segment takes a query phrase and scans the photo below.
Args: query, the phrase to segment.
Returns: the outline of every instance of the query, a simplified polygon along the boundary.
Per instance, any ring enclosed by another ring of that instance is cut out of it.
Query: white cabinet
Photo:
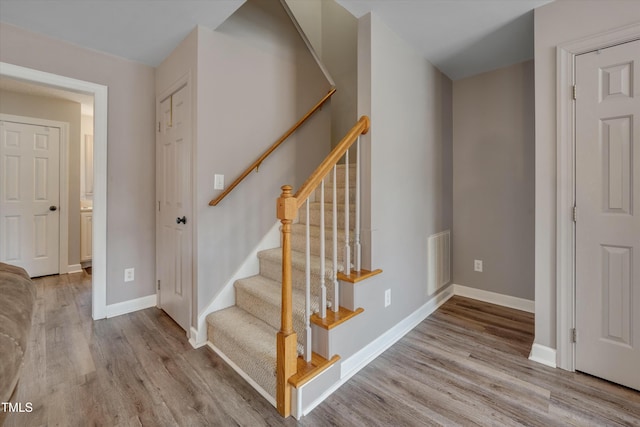
[[[80,258],[81,262],[90,261],[92,258],[92,211],[81,211],[81,251]]]

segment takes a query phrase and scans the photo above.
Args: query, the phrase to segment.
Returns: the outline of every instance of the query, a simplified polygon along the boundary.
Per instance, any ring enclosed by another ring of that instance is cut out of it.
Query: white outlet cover
[[[474,260],[474,271],[479,272],[483,272],[483,261],[481,260]]]
[[[135,272],[134,268],[129,268],[124,270],[124,280],[125,282],[129,282],[134,280]]]
[[[388,307],[391,303],[391,290],[389,289],[388,288],[385,292],[385,307]]]

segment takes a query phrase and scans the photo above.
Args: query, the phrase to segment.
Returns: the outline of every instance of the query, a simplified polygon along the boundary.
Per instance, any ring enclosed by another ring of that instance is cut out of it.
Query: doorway
[[[17,116],[0,113],[0,160],[3,171],[0,188],[0,261],[23,267],[32,277],[37,277],[56,274],[67,271],[68,238],[67,167],[61,158],[66,158],[68,146],[68,124],[34,117]],[[20,97],[18,93],[3,92],[3,101],[14,95]],[[3,108],[14,104],[10,101],[7,103],[3,102]],[[6,81],[2,80],[4,91]]]
[[[92,251],[92,316],[93,320],[105,318],[107,313],[106,306],[106,282],[107,220],[106,216],[107,204],[107,126],[108,88],[102,85],[70,78],[6,63],[0,63],[0,76],[6,77],[69,91],[92,95],[94,99],[94,128],[93,167],[94,177],[93,186]]]
[[[557,367],[572,371],[577,369],[587,371],[576,364],[578,342],[585,337],[577,327],[584,328],[576,323],[580,303],[577,299],[577,269],[580,263],[597,264],[601,274],[596,279],[605,282],[606,246],[616,247],[613,259],[621,260],[617,249],[623,249],[624,244],[616,244],[611,240],[598,245],[600,252],[595,259],[578,261],[577,224],[586,219],[584,215],[589,215],[587,206],[576,206],[576,198],[578,189],[577,170],[586,166],[577,164],[577,136],[580,131],[576,127],[576,98],[588,96],[582,84],[574,89],[576,82],[576,63],[579,56],[591,52],[604,51],[608,48],[640,39],[640,25],[635,24],[608,32],[587,37],[558,46],[557,75],[558,84],[557,99],[558,141],[557,155],[558,171],[557,180],[557,230],[558,234],[556,259],[557,265]],[[590,175],[604,178],[599,189],[597,183],[579,184],[600,194],[599,211],[604,211],[603,196],[609,189],[605,188],[607,163],[601,161]],[[612,135],[606,132],[610,120],[616,121],[624,116],[607,113],[598,119],[598,129],[594,136],[605,143],[605,135]],[[612,72],[620,76],[625,61],[598,67],[597,75],[602,79]],[[621,82],[612,74],[610,95],[617,94]],[[597,327],[601,339],[606,340],[602,331],[607,330],[603,318]],[[620,183],[625,171],[617,167],[614,173],[616,182]],[[590,315],[602,312],[603,305],[590,307]],[[606,88],[604,84],[600,89],[597,101],[600,105]],[[622,316],[618,315],[619,322],[625,316],[632,320],[634,315],[629,312]],[[637,277],[626,283],[630,286],[638,286]],[[618,148],[624,147],[618,134],[616,143]],[[602,304],[607,296],[600,292],[600,301],[596,304]],[[623,187],[610,188],[617,196],[618,189],[624,191]],[[606,143],[598,146],[606,155]],[[623,274],[617,284],[622,285],[625,281]],[[619,153],[610,153],[620,160]],[[608,216],[619,215],[609,211]],[[618,272],[625,270],[616,267]],[[631,97],[638,98],[636,89],[636,94]],[[626,96],[622,93],[615,96]]]
[[[192,206],[193,194],[191,174],[192,150],[191,126],[192,122],[189,78],[185,79],[167,91],[158,99],[157,114],[159,125],[156,144],[156,190],[157,196],[156,227],[156,249],[158,288],[158,305],[189,334],[192,314],[193,240],[193,223]]]
[[[640,82],[640,50],[640,39],[604,49],[578,55],[575,62],[575,83],[580,92],[576,99],[576,283],[576,369],[635,389],[640,390],[640,327],[640,280],[634,272],[640,270],[640,151],[640,98],[637,86]]]

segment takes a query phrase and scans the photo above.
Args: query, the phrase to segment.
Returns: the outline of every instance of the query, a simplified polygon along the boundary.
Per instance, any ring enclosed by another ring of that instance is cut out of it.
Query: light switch
[[[220,174],[215,174],[214,177],[214,189],[217,190],[223,190],[224,188],[224,175]]]

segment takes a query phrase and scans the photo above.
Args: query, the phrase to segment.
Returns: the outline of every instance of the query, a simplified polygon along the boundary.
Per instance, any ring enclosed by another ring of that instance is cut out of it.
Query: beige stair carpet
[[[258,253],[260,274],[239,280],[234,284],[236,295],[236,305],[232,307],[209,314],[207,318],[209,341],[270,395],[275,397],[276,385],[276,334],[280,328],[281,304],[282,248],[273,248]],[[297,334],[299,355],[303,351],[305,340],[306,228],[304,206],[299,212],[300,222],[292,226],[292,245],[293,327]],[[320,196],[317,190],[310,204],[310,218],[309,225],[311,261],[310,265],[311,287],[311,312],[319,312],[322,275],[320,256]],[[325,264],[324,273],[328,302],[333,300],[334,287],[332,278],[334,274],[332,228],[333,213],[332,200],[332,177],[330,173],[325,185]],[[340,164],[337,169],[337,194],[338,250],[336,272],[343,271],[345,232],[344,186],[345,166]],[[355,167],[351,166],[349,170],[351,188],[355,183]],[[350,203],[350,225],[353,229],[355,207]],[[350,188],[349,200],[354,200],[355,189]],[[349,240],[353,241],[352,231]]]

